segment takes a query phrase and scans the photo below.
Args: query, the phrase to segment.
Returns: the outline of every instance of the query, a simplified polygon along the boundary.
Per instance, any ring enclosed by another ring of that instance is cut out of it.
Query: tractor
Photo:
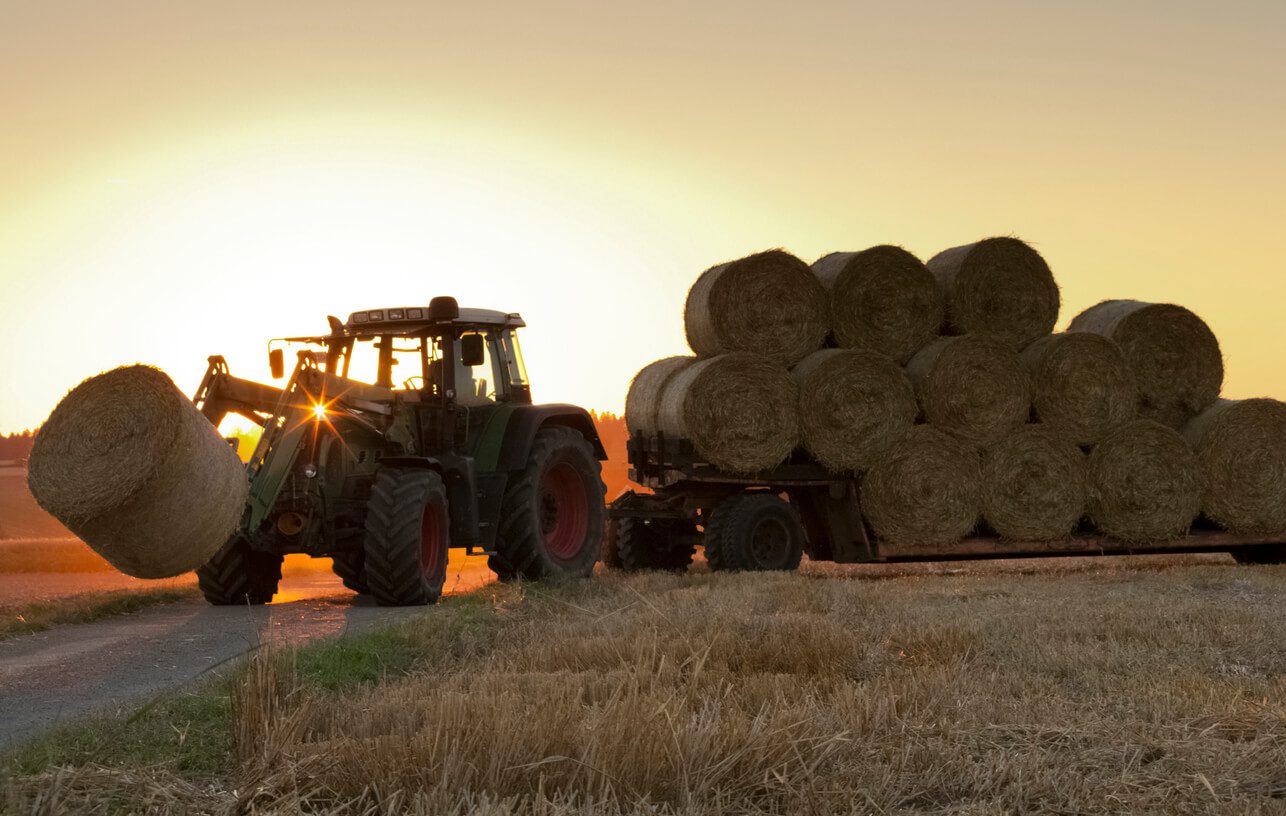
[[[224,358],[214,355],[192,401],[217,428],[230,413],[247,418],[263,429],[246,467],[250,493],[239,526],[224,546],[196,572],[201,592],[211,604],[266,604],[276,592],[285,553],[332,558],[334,571],[348,588],[389,606],[428,604],[439,600],[446,576],[449,547],[488,557],[489,566],[502,580],[588,576],[599,556],[606,512],[600,462],[607,457],[587,410],[566,404],[534,405],[515,330],[526,325],[518,313],[460,308],[453,297],[434,297],[428,306],[359,310],[343,321],[331,316],[327,335],[281,338],[269,343],[269,365],[274,379],[285,377],[285,347],[297,347],[295,366],[283,388],[232,377]]]

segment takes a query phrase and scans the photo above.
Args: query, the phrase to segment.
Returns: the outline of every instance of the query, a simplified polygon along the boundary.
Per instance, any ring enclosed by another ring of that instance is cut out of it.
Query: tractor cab
[[[387,389],[413,401],[447,403],[473,407],[502,403],[531,404],[531,391],[515,330],[526,325],[519,314],[483,309],[459,309],[452,297],[435,298],[429,306],[375,309],[353,312],[344,323],[331,316],[331,333],[323,336],[284,338],[275,342],[323,345],[325,352],[300,353],[300,357],[323,369],[326,374]],[[284,352],[270,344],[270,366],[274,378],[284,377]]]

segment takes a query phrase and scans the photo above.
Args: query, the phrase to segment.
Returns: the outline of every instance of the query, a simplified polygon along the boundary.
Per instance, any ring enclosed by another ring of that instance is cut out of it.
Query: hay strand
[[[913,389],[903,370],[887,356],[872,351],[856,349],[828,349],[812,353],[791,371],[799,387],[799,417],[804,446],[823,467],[836,472],[862,470],[872,465],[877,457],[909,430],[917,416],[917,406]]]
[[[1188,444],[1177,431],[1154,421],[1139,419],[1123,425],[1095,446],[1089,456],[1089,496],[1087,515],[1096,528],[1103,534],[1126,541],[1166,541],[1186,535],[1200,508],[1200,487],[1196,458]]]
[[[657,425],[667,436],[689,439],[707,462],[728,472],[749,474],[770,470],[785,461],[801,440],[796,407],[798,394],[797,386],[785,368],[765,358],[746,353],[733,353],[696,362],[671,377],[661,397]]]
[[[624,417],[628,434],[655,435],[658,429],[657,418],[661,396],[668,382],[674,375],[697,361],[694,356],[672,356],[655,361],[641,369],[631,381],[626,397]]]
[[[1052,334],[1038,340],[1022,352],[1021,358],[1031,378],[1033,416],[1041,422],[1057,429],[1078,445],[1093,445],[1113,430],[1136,416],[1138,396],[1131,371],[1119,349],[1111,339],[1097,334],[1083,333]]]
[[[943,296],[938,282],[921,260],[900,246],[881,245],[858,252],[838,252],[829,254],[814,262],[811,268],[823,285],[829,298],[830,325],[835,344],[843,348],[862,348],[885,354],[902,365],[935,337],[944,317]]]
[[[966,335],[941,339],[925,348],[913,358],[907,370],[917,395],[922,413],[927,422],[979,446],[988,445],[1027,421],[1030,415],[1030,385],[1028,376],[1017,353],[1000,339],[984,335]]]
[[[239,522],[249,488],[242,463],[212,425],[159,369],[138,365],[115,369],[84,381],[63,398],[40,429],[29,460],[28,484],[38,503],[120,571],[138,578],[172,577],[204,564],[227,540]]]
[[[1202,511],[1207,518],[1232,532],[1242,534],[1286,534],[1286,404],[1273,399],[1260,398],[1235,401],[1220,399],[1190,423],[1183,432],[1197,456],[1202,492]]]
[[[1039,424],[1028,424],[1010,433],[984,451],[982,466],[982,515],[987,524],[1002,538],[1027,541],[1048,541],[1067,537],[1074,531],[1084,513],[1087,493],[1087,470],[1085,454],[1071,441],[1052,427]]]
[[[689,345],[698,356],[704,358],[732,352],[754,352],[788,367],[822,346],[827,332],[825,294],[821,284],[802,260],[782,250],[770,250],[710,268],[701,275],[689,290],[684,309],[685,331]]]
[[[927,266],[937,279],[944,293],[946,312],[943,334],[983,333],[995,336],[1018,350],[1050,332],[1057,321],[1060,305],[1059,290],[1048,265],[1038,253],[1023,241],[1009,237],[994,237],[972,244],[945,250],[928,261]]]
[[[918,425],[913,427],[872,466],[862,481],[861,499],[865,516],[878,538],[893,544],[947,544],[958,540],[973,530],[979,516],[981,504],[980,478],[981,474],[980,458],[976,450],[949,433],[928,425]]]
[[[1118,345],[1135,378],[1140,397],[1139,415],[1179,429],[1207,408],[1218,398],[1223,378],[1223,363],[1217,339],[1204,321],[1187,309],[1174,304],[1158,304],[1129,300],[1107,300],[1083,311],[1072,320],[1067,332],[1090,332],[1112,338]]]

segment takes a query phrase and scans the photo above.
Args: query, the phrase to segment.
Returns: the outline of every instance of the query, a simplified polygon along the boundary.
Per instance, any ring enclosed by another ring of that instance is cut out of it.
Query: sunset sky
[[[69,387],[102,370],[138,361],[162,366],[191,395],[211,353],[224,353],[234,374],[266,380],[268,338],[326,331],[325,315],[454,295],[465,305],[521,312],[529,322],[522,339],[537,402],[564,401],[620,413],[628,380],[651,359],[685,352],[681,315],[686,288],[708,265],[778,246],[811,261],[827,252],[895,242],[926,259],[940,250],[993,235],[1018,235],[1045,255],[1063,291],[1061,326],[1101,298],[1131,298],[1184,304],[1205,318],[1220,339],[1226,362],[1225,396],[1286,396],[1286,270],[1279,238],[1286,215],[1286,3],[1276,2],[733,2],[274,2],[0,2],[0,313],[7,336],[0,353],[0,434],[37,426]]]

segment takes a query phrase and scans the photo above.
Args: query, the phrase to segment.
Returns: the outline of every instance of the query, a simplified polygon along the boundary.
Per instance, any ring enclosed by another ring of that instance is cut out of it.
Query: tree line
[[[6,436],[0,436],[0,460],[26,460],[29,456],[35,437],[35,433],[29,429],[18,433],[11,433]]]

